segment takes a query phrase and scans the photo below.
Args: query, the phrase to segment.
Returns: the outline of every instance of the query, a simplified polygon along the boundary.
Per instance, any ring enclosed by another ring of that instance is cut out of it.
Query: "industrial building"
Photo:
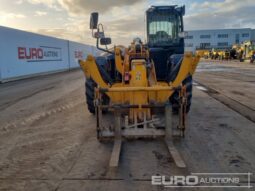
[[[191,51],[193,52],[198,49],[210,49],[214,48],[219,49],[226,49],[231,48],[233,44],[238,44],[244,42],[242,41],[251,40],[255,40],[255,30],[250,28],[244,28],[240,29],[224,29],[202,30],[196,30],[188,31],[188,34],[185,39],[185,51]]]

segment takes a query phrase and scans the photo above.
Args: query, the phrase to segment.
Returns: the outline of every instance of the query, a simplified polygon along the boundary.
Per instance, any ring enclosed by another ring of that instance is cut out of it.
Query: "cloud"
[[[23,0],[16,0],[14,3],[19,5],[23,3]]]
[[[143,38],[144,34],[144,27],[145,25],[143,17],[139,18],[135,17],[137,18],[131,18],[116,20],[112,21],[107,23],[106,32],[105,30],[106,36],[112,37],[114,43],[115,42],[117,44],[124,44],[122,43],[128,44],[131,42],[134,37],[139,37]]]
[[[26,15],[22,14],[14,13],[8,13],[4,11],[1,11],[0,14],[0,21],[4,22],[9,20],[10,19],[22,19],[26,18]]]
[[[135,4],[145,0],[142,0],[98,0],[92,0],[94,1],[88,0],[58,0],[58,1],[62,7],[63,7],[71,13],[76,14],[87,14],[90,12],[94,11],[98,11],[102,13],[109,11],[114,7],[133,6],[134,6],[135,9]]]
[[[78,34],[80,33],[75,33],[71,31],[67,30],[64,28],[54,28],[50,29],[40,29],[30,31],[33,32],[44,35],[49,36],[65,39],[79,42],[85,43],[84,38],[82,33]],[[89,44],[93,44],[91,43],[93,42],[89,43]]]
[[[144,12],[147,7],[145,1],[141,1],[132,6],[127,6],[127,5],[115,7],[111,7],[109,11],[100,12],[99,22],[103,23],[105,31],[106,36],[111,37],[114,44],[122,44],[126,45],[130,44],[130,43],[133,38],[138,36],[143,37],[145,23],[144,22]],[[89,28],[89,21],[90,11],[84,15],[83,13],[79,15],[73,14],[69,15],[68,19],[66,20],[65,29],[72,33],[77,34],[75,39],[80,42],[87,43],[95,45],[95,39],[93,39],[91,35],[91,31]]]
[[[43,16],[47,15],[47,12],[41,11],[35,11],[35,16]]]
[[[7,18],[14,19],[22,19],[27,17],[23,14],[7,13],[6,16]]]
[[[49,35],[91,44],[94,44],[95,39],[91,38],[91,32],[89,29],[89,16],[90,12],[97,11],[100,13],[100,22],[104,23],[106,36],[112,37],[113,43],[116,44],[123,44],[128,45],[132,39],[132,38],[137,36],[141,37],[145,37],[145,23],[144,19],[145,15],[145,11],[149,5],[186,4],[186,15],[184,18],[185,30],[213,29],[224,28],[251,28],[255,27],[255,5],[254,0],[226,0],[206,1],[194,0],[190,1],[186,0],[156,0],[158,1],[150,0],[95,0],[91,1],[87,0],[15,0],[19,3],[28,2],[36,6],[35,13],[38,16],[52,15],[56,14],[56,17],[52,17],[52,23],[57,23],[51,27],[43,24],[44,29],[40,29],[40,25],[38,28],[38,32]],[[21,14],[7,13],[0,15],[0,18],[23,18],[26,16]],[[50,13],[45,7],[52,9]],[[43,10],[41,9],[42,5],[44,5]],[[57,13],[58,10],[62,11]]]
[[[97,11],[101,13],[104,13],[109,11],[113,9],[111,8],[117,7],[130,6],[134,6],[138,3],[147,1],[145,0],[92,0],[94,1],[88,0],[18,0],[18,3],[22,3],[23,1],[27,1],[27,2],[35,5],[38,4],[42,4],[47,6],[50,8],[56,8],[60,9],[61,8],[67,10],[69,14],[76,15],[81,15],[88,14],[93,11]]]
[[[240,28],[248,27],[250,28],[255,27],[255,23],[254,19],[255,15],[255,7],[254,0],[241,0],[243,1],[235,0],[227,0],[220,2],[210,2],[206,1],[202,3],[193,3],[191,6],[191,10],[198,10],[192,14],[188,14],[185,18],[186,30],[194,29],[192,30],[201,29],[209,29],[232,28],[236,28],[236,27]]]
[[[65,24],[60,27],[52,28],[41,28],[33,30],[30,31],[33,32],[49,36],[65,39],[82,43],[88,44],[95,45],[95,39],[92,38],[91,32],[90,30],[85,23],[87,22],[83,20],[77,20],[72,18],[68,18],[70,19],[67,19]]]
[[[129,45],[133,38],[136,37],[140,37],[143,39],[145,31],[145,10],[146,10],[148,6],[145,1],[139,1],[141,2],[135,4],[135,8],[132,6],[116,7],[112,8],[111,12],[109,12],[114,14],[109,14],[105,13],[100,16],[100,21],[101,23],[101,19],[104,25],[106,36],[110,36],[111,37],[114,44],[118,44]],[[105,19],[105,17],[110,17],[110,19]]]
[[[60,11],[63,10],[63,9],[58,2],[58,0],[19,0],[22,1],[20,2],[25,1],[31,4],[36,5],[43,5],[56,11]]]
[[[26,1],[32,4],[44,4],[50,7],[54,5],[56,2],[56,0],[28,0]]]

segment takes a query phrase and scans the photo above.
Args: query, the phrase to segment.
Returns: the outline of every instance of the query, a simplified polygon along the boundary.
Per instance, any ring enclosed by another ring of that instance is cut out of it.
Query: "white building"
[[[253,29],[248,28],[244,28],[242,29],[224,29],[204,30],[196,30],[188,31],[188,35],[185,39],[185,51],[193,51],[193,52],[197,49],[213,49],[211,48],[224,49],[231,48],[233,44],[237,44],[241,43],[246,40],[255,40],[255,30]]]

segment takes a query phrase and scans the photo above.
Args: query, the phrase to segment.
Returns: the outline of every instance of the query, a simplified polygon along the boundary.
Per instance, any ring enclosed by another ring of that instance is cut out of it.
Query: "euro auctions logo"
[[[252,188],[251,183],[251,179],[252,173],[191,173],[191,175],[185,176],[180,175],[176,176],[152,176],[151,183],[153,185],[158,185],[171,188],[182,187],[198,187],[207,188],[211,187],[216,188]]]
[[[83,52],[81,51],[75,51],[74,54],[75,59],[83,59]]]
[[[52,61],[62,61],[62,49],[58,47],[38,46],[40,47],[34,48],[36,47],[18,47],[18,59],[21,60],[25,60],[28,62],[33,62]]]
[[[199,181],[197,176],[194,176],[191,175],[187,176],[152,176],[152,185],[164,185],[166,187],[170,187],[187,186],[193,186],[198,185]]]

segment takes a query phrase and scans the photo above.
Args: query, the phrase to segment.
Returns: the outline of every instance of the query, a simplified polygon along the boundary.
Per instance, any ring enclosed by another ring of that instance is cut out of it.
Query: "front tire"
[[[186,112],[187,114],[190,110],[192,97],[192,76],[190,75],[183,81],[183,85],[186,85],[186,91],[187,99]],[[172,105],[172,111],[174,114],[178,114],[179,108],[179,91],[176,90],[172,95],[170,98],[170,101]]]
[[[85,91],[86,99],[87,107],[90,113],[95,114],[95,108],[94,101],[95,95],[94,90],[96,86],[96,83],[91,79],[86,79],[85,86]]]
[[[85,86],[85,91],[87,107],[90,113],[95,114],[96,110],[94,103],[95,95],[95,91],[94,93],[96,86],[97,88],[97,84],[91,79],[86,79]],[[102,97],[102,104],[105,105],[109,105],[110,100],[108,96],[105,94],[103,94]],[[103,114],[104,114],[108,112],[108,110],[109,109],[105,108],[102,110]]]

